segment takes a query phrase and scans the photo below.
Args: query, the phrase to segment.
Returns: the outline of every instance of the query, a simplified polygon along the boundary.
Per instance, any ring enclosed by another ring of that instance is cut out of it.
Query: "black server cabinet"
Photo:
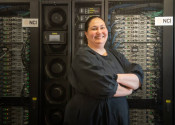
[[[40,72],[41,76],[40,79],[41,97],[41,101],[40,106],[41,104],[40,113],[40,124],[45,125],[59,125],[63,124],[64,112],[67,103],[70,98],[71,91],[70,88],[67,78],[67,74],[70,66],[71,52],[71,1],[69,0],[59,0],[55,1],[49,0],[51,1],[41,1],[40,4],[40,24],[41,26],[40,33],[41,38],[40,45],[41,64],[41,68]]]
[[[38,9],[38,1],[32,0],[0,0],[0,103],[0,124],[5,125],[10,125],[14,124],[21,125],[30,125],[28,124],[37,125],[38,123],[38,92],[39,70],[39,33],[38,27],[22,27],[22,20],[26,18],[34,18],[38,19],[38,11],[33,11]]]
[[[174,57],[173,64],[174,70],[173,75],[174,73],[173,82],[174,84],[175,82],[175,49],[174,51],[175,47],[175,44],[174,45],[173,49],[174,53]],[[175,43],[175,25],[175,21],[173,19],[173,34],[174,32],[173,39],[173,43]],[[173,18],[175,18],[175,7],[173,9]],[[173,103],[175,99],[175,91],[174,92],[174,96]],[[175,102],[174,104],[174,109],[173,107],[175,113]],[[174,124],[175,122],[175,114],[174,116],[173,120],[174,118]],[[173,6],[175,6],[175,3],[174,1]],[[173,88],[175,90],[175,84]]]
[[[84,27],[85,29],[84,25],[87,19],[92,16],[98,16],[104,19],[104,1],[102,0],[95,0],[91,1],[87,0],[72,0],[72,57],[73,57],[79,47],[86,45],[84,38]]]
[[[175,111],[174,113],[173,110],[175,107],[172,106],[174,106],[173,93],[174,89],[173,88],[174,84],[173,79],[174,79],[173,74],[173,54],[173,44],[174,46],[173,39],[173,26],[164,26],[163,29],[163,123],[164,125],[168,124],[173,125],[175,124],[173,117],[175,115]],[[174,11],[173,10],[173,4],[174,0],[164,0],[164,12],[163,16],[173,16]]]
[[[105,0],[105,20],[108,25],[110,46],[115,48],[119,51],[124,54],[129,61],[140,64],[142,66],[144,73],[144,83],[141,89],[138,90],[128,97],[128,99],[130,110],[130,121],[131,125],[135,125],[139,124],[146,125],[173,125],[173,74],[173,26],[155,26],[155,17],[173,16],[173,0],[144,0],[140,1],[136,0]]]

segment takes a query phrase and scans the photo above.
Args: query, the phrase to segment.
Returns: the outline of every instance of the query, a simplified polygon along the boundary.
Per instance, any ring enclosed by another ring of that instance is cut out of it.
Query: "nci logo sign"
[[[38,27],[38,19],[34,18],[36,19],[31,18],[29,19],[24,18],[23,20],[22,18],[22,27]]]
[[[155,17],[155,26],[173,26],[173,17],[169,16],[171,17]]]

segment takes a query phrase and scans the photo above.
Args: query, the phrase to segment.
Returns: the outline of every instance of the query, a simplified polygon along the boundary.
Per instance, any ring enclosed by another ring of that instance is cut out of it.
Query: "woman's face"
[[[108,35],[108,31],[105,24],[103,20],[99,18],[95,18],[91,20],[89,24],[88,31],[86,32],[85,33],[86,36],[88,41],[88,45],[90,44],[92,46],[104,46],[107,40]]]

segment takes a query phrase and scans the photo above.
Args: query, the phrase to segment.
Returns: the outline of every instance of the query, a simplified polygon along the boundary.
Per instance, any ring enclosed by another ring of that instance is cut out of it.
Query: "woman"
[[[87,46],[79,49],[73,61],[69,76],[69,80],[76,93],[67,105],[65,113],[64,125],[128,125],[129,123],[128,105],[127,100],[125,96],[130,95],[132,91],[138,89],[143,81],[143,74],[142,70],[140,66],[136,64],[132,64],[127,61],[123,55],[112,49],[107,49],[104,47],[107,40],[108,35],[108,31],[104,22],[100,17],[90,17],[85,24],[85,35],[87,39]]]

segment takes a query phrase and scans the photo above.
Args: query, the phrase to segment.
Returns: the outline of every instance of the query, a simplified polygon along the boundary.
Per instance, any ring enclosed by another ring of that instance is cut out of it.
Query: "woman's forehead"
[[[96,18],[92,20],[91,21],[89,25],[90,26],[98,26],[105,25],[104,21],[103,20],[99,18]]]

